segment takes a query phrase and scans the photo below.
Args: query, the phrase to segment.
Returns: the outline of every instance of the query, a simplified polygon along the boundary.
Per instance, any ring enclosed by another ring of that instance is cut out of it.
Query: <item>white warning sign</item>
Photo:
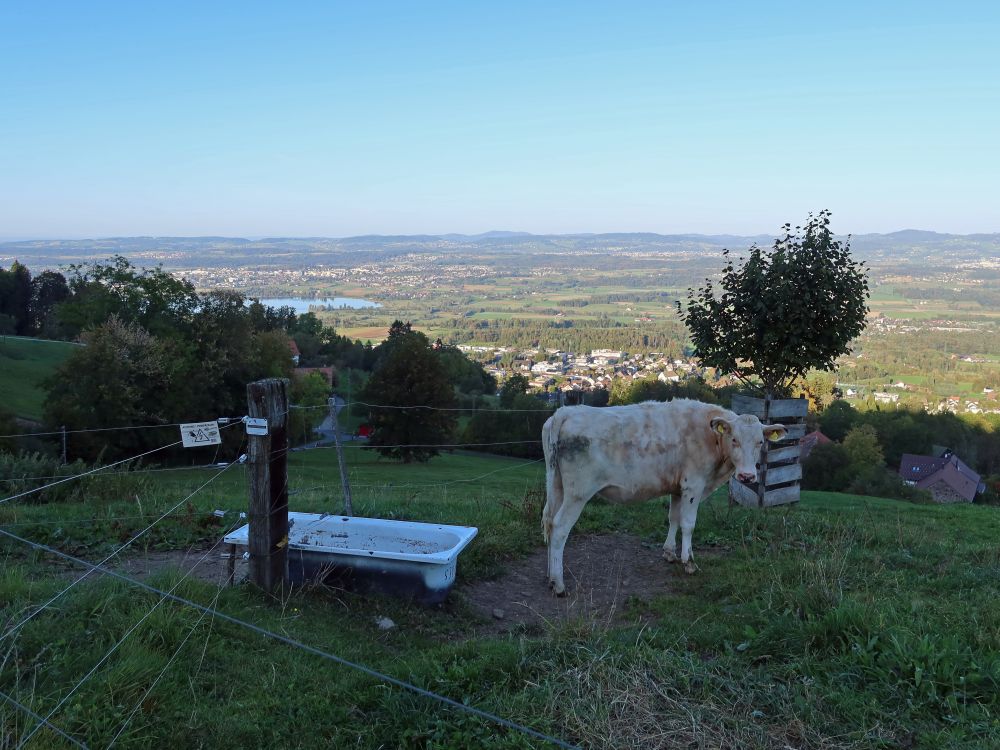
[[[221,438],[217,421],[216,422],[189,423],[180,425],[183,447],[197,447],[221,444]]]

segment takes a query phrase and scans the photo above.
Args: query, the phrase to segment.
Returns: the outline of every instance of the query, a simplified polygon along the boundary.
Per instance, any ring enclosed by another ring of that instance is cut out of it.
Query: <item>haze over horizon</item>
[[[187,235],[155,235],[151,234],[65,237],[21,237],[0,235],[0,243],[45,242],[93,242],[144,238],[164,240],[168,239],[189,240],[212,238],[258,242],[274,239],[289,240],[344,240],[368,237],[465,237],[474,239],[495,236],[566,237],[641,234],[649,234],[667,237],[681,237],[686,236],[712,238],[723,237],[745,238],[776,237],[781,227],[775,227],[774,231],[757,233],[735,232],[636,232],[625,230],[601,232],[524,232],[516,230],[489,230],[481,232],[439,232],[411,233],[368,233],[360,235],[312,235],[221,235],[217,234]],[[962,233],[907,227],[891,231],[864,233],[852,232],[836,233],[840,236],[851,234],[855,236],[890,235],[909,233],[925,233],[945,236],[1000,235],[1000,230],[996,231]]]
[[[837,233],[889,233],[908,228],[959,234],[1000,232],[995,177],[1000,171],[1000,56],[994,54],[1000,7],[990,4],[892,3],[876,6],[849,3],[832,10],[788,3],[675,8],[647,2],[612,8],[592,4],[416,6],[395,2],[350,7],[308,2],[291,7],[171,5],[169,11],[127,4],[0,7],[0,99],[7,105],[0,126],[0,241],[148,236],[330,237],[523,231],[538,234],[609,233],[774,235],[784,222],[801,223],[809,212],[830,208]]]

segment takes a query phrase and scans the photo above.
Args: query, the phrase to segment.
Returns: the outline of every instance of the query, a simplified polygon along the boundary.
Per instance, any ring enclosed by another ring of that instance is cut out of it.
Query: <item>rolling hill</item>
[[[20,418],[37,421],[41,419],[45,393],[41,384],[48,375],[69,356],[77,344],[20,337],[4,336],[0,338],[0,391],[3,395],[2,406]]]

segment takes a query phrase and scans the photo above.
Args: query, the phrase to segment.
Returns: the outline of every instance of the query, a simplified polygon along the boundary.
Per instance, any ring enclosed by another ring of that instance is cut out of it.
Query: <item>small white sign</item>
[[[188,423],[180,425],[183,447],[200,447],[208,445],[216,445],[221,444],[221,438],[217,422]]]
[[[246,433],[249,435],[264,436],[268,435],[268,422],[266,418],[246,418]]]

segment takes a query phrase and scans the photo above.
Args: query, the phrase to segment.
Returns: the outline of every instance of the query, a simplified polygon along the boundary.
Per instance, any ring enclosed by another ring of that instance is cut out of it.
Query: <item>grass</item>
[[[41,419],[45,393],[40,383],[53,372],[72,352],[75,345],[65,342],[47,341],[20,337],[2,336],[0,340],[0,393],[4,394],[4,406],[18,417],[37,421]]]
[[[401,602],[307,588],[270,602],[245,586],[222,590],[191,580],[179,583],[184,595],[443,694],[588,747],[978,748],[998,745],[1000,698],[1000,515],[992,507],[914,505],[876,498],[807,492],[798,506],[764,512],[727,508],[721,492],[702,509],[694,541],[719,553],[701,558],[701,574],[675,577],[675,586],[650,600],[631,600],[624,625],[582,621],[485,638],[459,587],[444,607],[424,610]],[[140,706],[117,747],[158,747],[167,742],[190,747],[536,747],[540,744],[303,653],[173,604],[159,607],[53,717],[57,725],[95,747],[105,747],[136,706]],[[540,464],[471,455],[445,455],[425,465],[401,466],[349,451],[358,514],[476,524],[481,534],[460,560],[460,584],[499,575],[514,560],[539,547]],[[82,584],[0,646],[0,689],[45,714],[156,603],[153,597],[105,579]],[[151,474],[157,484],[143,498],[124,500],[106,489],[91,501],[0,508],[0,524],[92,559],[108,548],[107,530],[77,533],[71,519],[166,508],[208,477],[202,470]],[[177,546],[216,539],[232,517],[205,522],[209,509],[242,509],[246,482],[235,467],[194,497],[183,518],[166,525],[153,545]],[[0,571],[0,600],[6,622],[66,585],[66,577],[41,558],[2,544],[7,563]],[[334,453],[320,450],[290,455],[291,504],[294,510],[331,510],[339,503]],[[582,534],[621,530],[652,544],[662,543],[664,510],[660,501],[622,507],[594,500],[568,542]],[[5,743],[22,736],[32,723],[8,706],[0,706]],[[43,730],[28,747],[62,747],[57,737]],[[389,616],[400,626],[384,633],[372,624],[376,614]],[[180,576],[167,572],[156,583],[174,586]],[[59,521],[63,537],[45,530]]]

